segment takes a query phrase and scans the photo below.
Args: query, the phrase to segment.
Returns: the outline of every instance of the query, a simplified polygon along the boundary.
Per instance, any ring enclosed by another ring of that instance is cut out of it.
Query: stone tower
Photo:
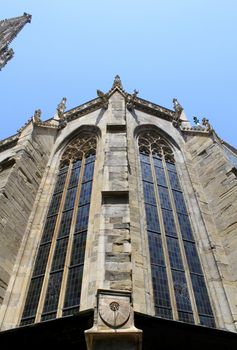
[[[14,53],[13,49],[9,48],[9,45],[12,41],[22,29],[25,25],[26,23],[30,23],[31,19],[31,15],[25,13],[21,16],[9,19],[1,20],[0,23],[0,70],[6,65],[9,60],[13,57]]]
[[[1,297],[0,322],[1,326],[0,341],[10,342],[12,331],[21,344],[24,339],[32,345],[42,343],[74,345],[82,349],[155,349],[158,342],[164,346],[209,345],[214,347],[228,343],[229,349],[236,348],[236,299],[237,243],[236,239],[237,185],[237,150],[219,138],[206,118],[192,126],[177,99],[173,99],[173,111],[138,97],[138,91],[129,94],[124,90],[120,78],[116,76],[112,87],[107,93],[97,90],[97,98],[66,112],[66,97],[58,105],[54,116],[45,122],[41,118],[40,110],[13,136],[0,143],[0,193],[1,198],[0,217],[0,263]]]

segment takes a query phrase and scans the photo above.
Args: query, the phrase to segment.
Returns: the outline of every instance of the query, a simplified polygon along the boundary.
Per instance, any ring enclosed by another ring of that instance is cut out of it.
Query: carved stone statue
[[[35,110],[33,117],[33,121],[37,123],[37,122],[41,122],[41,113],[42,115],[41,109],[36,109],[38,110]]]
[[[61,101],[58,105],[57,108],[57,112],[59,119],[62,119],[63,118],[63,114],[66,108],[66,100],[67,100],[64,96]]]
[[[176,98],[173,98],[173,104],[175,112],[177,112],[181,113],[183,110],[183,108],[180,104]]]
[[[211,124],[210,124],[208,119],[204,118],[202,120],[203,127],[204,125],[207,131],[213,130],[212,129],[212,128]]]
[[[194,123],[198,126],[200,125],[199,119],[198,118],[194,116],[193,119]]]
[[[103,104],[103,106],[106,110],[108,107],[108,98],[107,94],[103,93],[101,90],[97,90],[97,94],[98,96],[101,100]]]

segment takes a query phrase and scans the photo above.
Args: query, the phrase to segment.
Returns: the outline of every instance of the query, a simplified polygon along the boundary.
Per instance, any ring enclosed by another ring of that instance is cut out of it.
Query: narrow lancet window
[[[181,321],[189,323],[195,323],[211,327],[215,327],[215,323],[210,301],[191,226],[188,213],[178,175],[172,150],[167,141],[155,131],[146,131],[139,134],[138,140],[143,188],[144,200],[150,256],[155,312],[157,316]]]
[[[69,143],[64,152],[61,159],[56,183],[54,189],[36,259],[21,321],[21,325],[52,319],[57,317],[69,315],[79,311],[86,241],[93,179],[96,150],[96,136],[88,133],[83,133]]]

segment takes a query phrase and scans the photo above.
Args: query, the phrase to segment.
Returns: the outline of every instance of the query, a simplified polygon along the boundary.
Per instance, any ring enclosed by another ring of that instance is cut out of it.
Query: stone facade
[[[131,95],[124,91],[118,75],[111,90],[105,94],[98,90],[98,98],[66,112],[64,98],[62,111],[46,122],[42,122],[38,113],[14,136],[1,142],[0,147],[1,164],[0,181],[1,200],[0,217],[1,221],[0,240],[0,296],[1,300],[0,319],[2,330],[17,327],[20,323],[35,260],[55,183],[61,156],[69,142],[81,131],[94,132],[97,136],[96,158],[92,191],[81,293],[80,311],[86,310],[96,307],[100,309],[98,293],[111,294],[116,298],[130,298],[129,307],[133,311],[155,316],[155,312],[149,248],[140,163],[137,137],[142,130],[154,130],[170,143],[176,161],[176,165],[205,278],[217,328],[236,332],[236,295],[237,247],[236,234],[237,184],[236,169],[227,157],[222,143],[208,122],[204,120],[202,126],[191,127],[179,103],[174,98],[174,111],[165,108],[139,98],[136,91]],[[140,331],[135,329],[132,319],[125,331],[132,344],[129,349],[140,348]],[[88,336],[88,349],[92,346],[94,333],[98,336],[101,321],[98,317],[93,329]],[[233,157],[237,157],[234,148],[230,147]],[[174,319],[178,319],[177,309],[174,313]],[[194,296],[190,295],[195,310]],[[62,315],[62,311],[58,309],[57,316]],[[40,320],[39,311],[35,321]],[[113,327],[106,332],[114,332]]]

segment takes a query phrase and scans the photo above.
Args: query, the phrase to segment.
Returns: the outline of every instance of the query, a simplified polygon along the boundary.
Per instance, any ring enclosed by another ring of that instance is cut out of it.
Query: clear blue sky
[[[237,0],[122,0],[118,1],[104,0],[39,0],[1,0],[0,11],[0,19],[15,17],[26,12],[32,14],[32,23],[26,25],[11,45],[15,52],[15,56],[0,73],[1,78],[0,111],[1,122],[0,139],[13,135],[33,114],[39,107],[42,111],[42,119],[45,120],[53,116],[56,107],[63,96],[67,97],[67,110],[96,97],[96,89],[107,92],[111,87],[115,75],[120,74],[126,92],[133,92],[134,88],[138,89],[140,97],[172,109],[172,100],[175,96],[185,109],[187,117],[191,120],[193,116],[208,118],[220,137],[236,147],[237,115]]]

